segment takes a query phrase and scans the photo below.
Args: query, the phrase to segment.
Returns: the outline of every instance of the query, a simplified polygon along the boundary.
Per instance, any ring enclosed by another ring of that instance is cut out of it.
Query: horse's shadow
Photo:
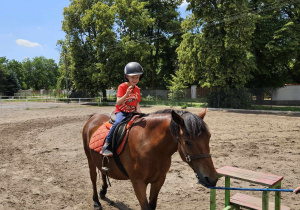
[[[127,206],[122,202],[117,202],[113,201],[106,197],[103,199],[101,199],[109,204],[109,205],[114,207],[120,210],[132,210],[134,209],[130,208]]]

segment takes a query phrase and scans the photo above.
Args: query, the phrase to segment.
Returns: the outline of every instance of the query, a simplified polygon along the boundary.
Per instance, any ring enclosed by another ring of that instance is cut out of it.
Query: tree
[[[17,61],[13,59],[14,60],[9,60],[7,64],[7,68],[11,71],[13,71],[15,73],[20,85],[20,88],[23,89],[27,89],[27,85],[25,81],[25,74],[24,69],[22,65],[22,62]]]
[[[6,89],[6,83],[8,75],[6,64],[7,63],[7,59],[4,57],[0,57],[0,93],[4,93],[6,91],[5,87]]]
[[[94,1],[90,0],[86,1],[80,0],[72,0],[69,6],[64,9],[64,19],[62,28],[66,34],[66,41],[71,58],[71,77],[77,90],[87,90],[91,96],[96,96],[101,90],[104,96],[106,96],[105,90],[108,86],[110,80],[114,74],[113,69],[108,66],[111,51],[107,50],[109,46],[115,46],[115,39],[116,35],[113,31],[113,27],[115,19],[115,13],[107,3],[106,1]]]
[[[123,69],[127,63],[134,61],[139,62],[143,67],[144,73],[143,78],[139,84],[139,86],[148,87],[151,79],[151,67],[149,64],[150,55],[150,51],[153,50],[153,46],[148,44],[147,41],[148,41],[146,36],[148,28],[154,24],[154,19],[150,16],[149,12],[146,8],[149,2],[142,2],[135,0],[119,0],[115,2],[114,7],[116,14],[116,18],[115,22],[116,32],[118,36],[116,42],[116,48],[112,50],[113,54],[113,61],[118,60],[119,65],[115,67],[118,71],[117,75],[119,75],[118,82],[124,81]]]
[[[20,88],[19,82],[18,81],[17,76],[13,71],[8,68],[8,65],[9,61],[4,57],[0,57],[0,92],[4,93],[4,95],[11,96],[13,96]]]
[[[31,88],[35,90],[43,89],[47,89],[47,90],[56,88],[57,80],[59,74],[57,65],[53,59],[46,59],[45,57],[41,56],[39,57],[34,57],[31,62],[31,60],[27,58],[28,59],[24,59],[22,63],[26,77],[25,78],[26,83],[28,88]]]
[[[247,87],[251,88],[253,94],[256,95],[258,103],[262,103],[264,92],[271,88],[278,88],[283,86],[287,83],[300,82],[300,72],[298,67],[297,69],[297,62],[299,65],[299,45],[300,41],[299,32],[299,3],[295,2],[287,2],[278,0],[274,1],[264,0],[265,1],[257,0],[250,1],[250,6],[256,14],[255,31],[252,41],[252,51],[255,57],[256,65],[256,70],[252,72],[253,78],[247,83]]]
[[[180,32],[180,23],[179,14],[176,10],[182,1],[180,0],[166,1],[150,1],[128,0],[105,1],[101,0],[95,1],[72,0],[68,8],[65,8],[64,13],[63,29],[66,33],[66,40],[71,59],[71,77],[77,90],[86,90],[92,95],[96,95],[101,90],[104,97],[108,88],[115,87],[124,80],[123,70],[126,64],[133,61],[139,62],[144,67],[144,77],[138,85],[145,88],[151,87],[154,88],[158,87],[157,80],[164,81],[159,84],[161,87],[165,87],[165,81],[169,80],[176,67],[176,55],[175,50],[178,46],[180,42],[180,36],[176,33]]]
[[[60,54],[59,69],[60,75],[57,79],[57,88],[60,89],[65,89],[70,90],[73,86],[74,85],[72,82],[70,74],[71,72],[71,59],[72,59],[70,54],[68,44],[67,42],[62,40],[58,40],[57,42],[57,46],[59,46]]]
[[[181,28],[180,24],[182,20],[179,15],[179,13],[177,10],[178,6],[182,3],[182,0],[163,1],[159,0],[154,0],[150,1],[143,1],[148,3],[145,7],[149,12],[151,17],[155,20],[153,25],[149,25],[146,33],[147,41],[148,45],[151,46],[150,51],[150,55],[148,63],[150,67],[150,71],[147,75],[151,80],[149,81],[152,89],[156,89],[158,86],[164,88],[166,87],[167,83],[171,78],[171,73],[172,75],[177,67],[177,61],[176,48],[178,47],[181,40],[180,33],[181,35]]]
[[[9,75],[8,73],[6,84],[5,91],[4,91],[6,95],[11,96],[15,95],[14,94],[15,92],[16,94],[21,87],[18,80],[17,76],[15,72],[11,70],[9,70]]]
[[[187,79],[183,79],[183,83],[191,84],[196,83],[202,86],[214,87],[223,89],[234,88],[240,88],[244,86],[251,77],[250,73],[255,67],[255,61],[250,50],[251,44],[251,40],[255,27],[252,14],[240,15],[248,9],[248,1],[245,0],[236,2],[218,0],[214,1],[208,0],[199,1],[195,0],[188,0],[189,4],[188,9],[192,11],[193,15],[185,21],[182,25],[186,32],[183,36],[183,40],[177,50],[179,62],[179,71],[183,72],[175,75],[186,75]]]

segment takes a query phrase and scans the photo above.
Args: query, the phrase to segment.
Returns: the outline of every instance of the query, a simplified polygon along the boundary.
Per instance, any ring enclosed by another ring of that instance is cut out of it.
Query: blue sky
[[[69,0],[0,0],[0,57],[5,57],[10,60],[14,59],[18,61],[22,61],[26,58],[31,58],[38,56],[43,56],[49,59],[54,59],[58,64],[59,58],[59,52],[56,45],[57,40],[64,39],[65,34],[61,28],[61,22],[63,19],[63,8],[69,5]],[[184,17],[187,4],[184,0],[184,2],[179,9],[179,10]]]

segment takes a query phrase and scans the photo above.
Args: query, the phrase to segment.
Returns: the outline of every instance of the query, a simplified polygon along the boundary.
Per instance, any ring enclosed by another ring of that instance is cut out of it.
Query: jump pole
[[[292,192],[295,190],[293,189],[280,189],[264,188],[240,188],[224,187],[209,187],[209,186],[206,188],[212,189],[227,190],[232,190],[247,191],[267,191],[288,192]]]

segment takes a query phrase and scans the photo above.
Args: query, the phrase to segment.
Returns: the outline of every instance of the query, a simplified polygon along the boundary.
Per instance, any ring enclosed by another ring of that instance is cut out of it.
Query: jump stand
[[[262,190],[262,199],[258,198],[247,195],[246,194],[238,193],[231,197],[230,196],[230,190],[225,190],[225,208],[222,210],[236,209],[240,209],[241,207],[249,209],[266,210],[288,210],[291,208],[281,205],[280,195],[281,197],[281,182],[284,177],[281,176],[259,172],[252,171],[244,169],[229,166],[225,166],[216,170],[220,178],[221,177],[225,176],[225,187],[230,189],[230,180],[231,178],[249,182],[261,185],[271,190]],[[216,189],[211,189],[210,196],[210,210],[216,210]],[[269,202],[269,191],[275,191],[275,203]],[[253,191],[259,191],[258,189]]]

